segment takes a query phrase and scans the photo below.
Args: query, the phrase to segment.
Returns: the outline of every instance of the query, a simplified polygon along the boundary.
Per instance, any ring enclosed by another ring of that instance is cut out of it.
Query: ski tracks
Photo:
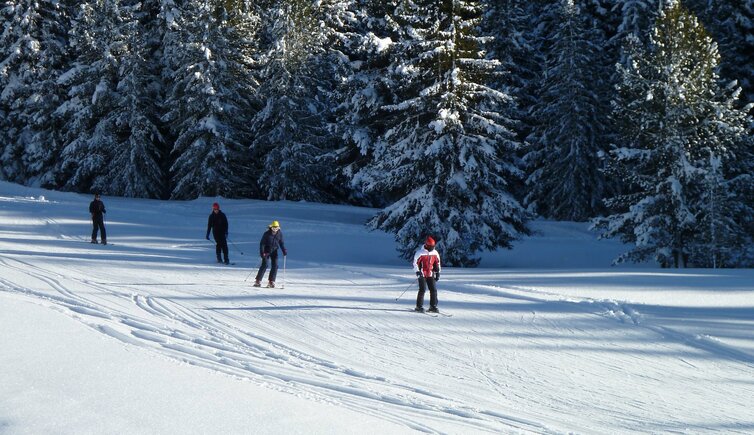
[[[631,304],[612,300],[599,300],[588,298],[567,297],[560,294],[536,289],[517,286],[487,285],[469,284],[468,287],[491,289],[502,293],[511,292],[518,297],[523,296],[529,298],[533,301],[560,303],[579,307],[588,312],[596,314],[602,317],[613,319],[621,323],[632,325],[646,329],[674,342],[679,343],[741,363],[754,369],[754,355],[737,349],[721,342],[712,337],[698,334],[694,335],[655,323],[651,317],[646,316]],[[686,364],[690,364],[686,361],[682,360]]]
[[[545,431],[541,425],[513,418],[495,411],[469,408],[451,398],[441,397],[427,390],[382,376],[369,374],[313,355],[272,339],[267,335],[249,330],[253,325],[215,312],[211,315],[167,297],[156,297],[127,286],[118,286],[118,291],[86,279],[55,278],[56,273],[19,260],[0,258],[2,266],[42,282],[50,291],[26,288],[4,278],[0,279],[0,289],[30,296],[67,309],[73,317],[95,330],[126,344],[152,350],[180,361],[253,381],[268,388],[319,401],[334,403],[427,433],[436,432],[433,422],[443,422],[441,427],[447,427],[447,423],[474,431],[497,432],[502,428],[539,432]],[[95,291],[86,293],[70,291],[62,279],[75,280],[73,287],[85,286]],[[416,411],[425,415],[421,423],[416,420]]]

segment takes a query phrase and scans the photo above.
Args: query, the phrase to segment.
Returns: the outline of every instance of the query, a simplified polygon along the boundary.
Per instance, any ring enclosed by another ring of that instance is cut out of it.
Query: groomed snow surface
[[[0,182],[0,434],[205,433],[304,434],[487,433],[754,433],[754,270],[661,270],[650,265],[610,267],[611,260],[624,248],[614,241],[598,241],[585,224],[534,222],[536,233],[509,251],[486,254],[478,269],[444,268],[439,285],[440,309],[453,317],[412,314],[417,289],[410,266],[396,257],[392,236],[366,230],[363,224],[376,210],[332,205],[204,198],[186,203],[104,197],[109,246],[90,245],[89,195],[52,192]],[[272,219],[280,221],[289,253],[275,289],[252,288],[259,237]],[[218,199],[230,222],[231,266],[216,265],[213,244],[203,239],[211,204]]]

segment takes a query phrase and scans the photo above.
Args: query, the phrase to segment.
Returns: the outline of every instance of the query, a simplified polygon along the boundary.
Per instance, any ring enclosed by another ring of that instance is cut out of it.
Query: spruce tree
[[[66,89],[66,98],[55,112],[65,127],[62,133],[64,147],[57,163],[59,181],[63,189],[77,191],[98,191],[109,194],[106,174],[121,133],[115,124],[112,109],[122,104],[122,96],[117,92],[118,74],[123,54],[127,51],[126,37],[122,27],[123,19],[117,0],[83,2],[79,6],[70,31],[72,41],[74,60],[67,71],[58,78],[58,83]]]
[[[235,6],[235,2],[190,0],[184,3],[182,8],[173,11],[173,22],[163,44],[164,54],[168,60],[164,78],[170,85],[165,104],[168,110],[161,120],[170,125],[170,133],[175,139],[171,154],[172,198],[180,199],[219,195],[228,197],[247,196],[250,192],[248,177],[248,156],[244,149],[251,139],[248,121],[255,111],[253,95],[257,86],[252,76],[255,16],[243,8],[226,9],[229,4]]]
[[[613,103],[615,118],[619,121],[623,142],[630,145],[612,150],[610,165],[613,173],[625,178],[633,187],[630,193],[614,197],[609,201],[619,212],[600,222],[605,237],[617,237],[634,244],[634,248],[615,261],[642,261],[653,259],[664,267],[688,265],[688,260],[697,261],[695,255],[703,244],[715,243],[698,231],[700,223],[705,221],[704,214],[708,215],[707,221],[732,222],[737,218],[729,215],[735,204],[717,208],[713,215],[709,210],[710,195],[726,197],[735,193],[719,190],[725,188],[724,168],[743,156],[737,150],[745,150],[746,113],[734,107],[735,94],[720,87],[716,70],[720,61],[716,46],[698,20],[677,2],[670,2],[663,10],[652,32],[649,46],[644,49],[634,35],[628,38],[627,52],[632,60],[627,66],[618,65],[622,80],[617,89],[619,95]],[[739,230],[740,225],[728,225],[726,239],[746,240],[747,235]],[[729,214],[722,219],[720,213]],[[709,190],[712,184],[717,191]]]
[[[354,7],[357,20],[354,24],[354,36],[344,48],[344,55],[348,59],[350,67],[339,88],[338,105],[335,109],[336,123],[336,132],[344,144],[334,152],[336,163],[339,169],[339,177],[350,191],[350,200],[361,205],[383,207],[387,201],[382,192],[372,191],[368,195],[362,185],[361,171],[373,157],[372,152],[372,145],[386,129],[382,111],[382,107],[394,99],[394,87],[388,72],[395,42],[398,40],[399,26],[389,15],[396,7],[396,1],[360,0]]]
[[[584,221],[602,212],[601,201],[605,192],[605,182],[602,174],[600,157],[606,149],[607,138],[606,129],[608,108],[603,98],[607,86],[602,78],[608,76],[601,66],[603,41],[601,33],[592,27],[571,0],[563,0],[560,4],[560,12],[550,39],[554,41],[549,50],[537,102],[533,107],[531,117],[538,122],[527,139],[531,148],[525,157],[530,173],[526,182],[528,189],[526,201],[533,211],[547,217],[562,220]]]
[[[515,139],[512,127],[515,122],[506,115],[511,106],[511,97],[486,85],[500,64],[484,58],[483,39],[477,33],[483,10],[477,1],[445,0],[440,2],[432,1],[401,2],[389,17],[400,25],[401,32],[388,70],[397,98],[383,108],[387,129],[373,146],[373,161],[361,172],[366,190],[386,192],[395,201],[370,221],[372,227],[395,233],[401,255],[408,259],[427,234],[437,238],[445,263],[450,265],[473,266],[478,264],[477,252],[511,246],[511,242],[525,232],[526,213],[510,192],[510,183],[522,175],[514,152],[522,145]]]
[[[254,136],[249,150],[257,164],[255,168],[261,196],[270,200],[303,200],[329,203],[339,196],[332,184],[330,148],[335,141],[329,128],[332,118],[332,108],[338,99],[334,90],[343,74],[337,48],[330,46],[338,43],[334,28],[327,25],[341,25],[336,18],[346,5],[341,2],[321,2],[315,5],[307,0],[287,0],[279,2],[269,13],[270,25],[266,32],[270,40],[269,47],[261,61],[259,99],[265,103],[252,122]],[[337,22],[325,22],[328,18]]]
[[[56,81],[68,63],[68,30],[70,19],[71,1],[33,0],[8,0],[0,4],[0,22],[4,23],[0,29],[0,154],[1,158],[0,177],[17,182],[40,184],[49,187],[55,187],[54,163],[58,157],[62,145],[59,132],[64,128],[53,114],[65,94]]]

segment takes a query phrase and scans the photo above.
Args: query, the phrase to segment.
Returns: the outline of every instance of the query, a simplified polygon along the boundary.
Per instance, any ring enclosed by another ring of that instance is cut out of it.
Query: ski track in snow
[[[101,294],[116,298],[115,306],[110,302],[105,309],[101,301],[69,291],[60,279],[50,278],[56,274],[23,261],[0,258],[1,265],[43,282],[60,295],[53,295],[21,287],[1,278],[2,290],[19,292],[42,299],[72,311],[75,317],[94,329],[124,343],[154,350],[187,363],[205,367],[234,376],[245,377],[271,388],[321,401],[334,402],[355,410],[381,416],[389,421],[404,424],[417,409],[425,412],[435,419],[449,419],[472,430],[497,431],[501,426],[542,433],[554,432],[536,422],[502,414],[492,410],[475,410],[424,389],[347,367],[297,350],[283,343],[240,328],[218,316],[209,316],[165,298],[139,294],[135,288],[128,294],[121,285],[117,292],[88,280],[77,280],[78,284],[88,287]],[[142,312],[137,314],[120,310],[118,306],[126,297]],[[410,427],[415,430],[431,433],[436,432],[431,426],[412,421]],[[304,374],[317,373],[317,380]],[[99,323],[103,320],[111,320],[117,323]]]
[[[622,323],[628,323],[648,329],[669,339],[709,352],[714,355],[726,357],[745,364],[754,370],[754,355],[747,352],[740,351],[717,341],[709,337],[688,334],[668,327],[653,324],[645,321],[645,317],[640,313],[631,304],[609,300],[596,300],[588,298],[578,298],[572,297],[564,298],[559,294],[517,286],[504,286],[470,285],[474,287],[490,289],[502,292],[513,292],[524,295],[531,295],[535,300],[537,296],[554,297],[556,302],[567,304],[573,304],[583,307],[586,311],[595,313],[605,317],[612,318]]]
[[[417,316],[407,311],[416,293],[412,287],[397,305],[394,298],[414,280],[409,267],[380,269],[319,262],[299,262],[299,268],[318,271],[314,277],[288,270],[285,289],[253,289],[242,281],[249,268],[219,269],[212,265],[172,268],[170,263],[163,264],[167,272],[122,282],[102,264],[89,265],[103,270],[94,279],[83,272],[44,261],[43,257],[0,254],[0,290],[27,297],[65,313],[96,331],[129,346],[145,349],[172,359],[250,381],[267,388],[361,412],[426,433],[516,432],[549,433],[609,431],[671,431],[704,430],[705,426],[651,413],[658,408],[672,415],[678,403],[660,393],[627,398],[613,382],[626,377],[626,366],[651,366],[654,357],[648,353],[625,351],[608,336],[600,336],[609,321],[623,326],[614,336],[627,332],[644,340],[658,340],[672,353],[682,345],[751,370],[754,366],[754,355],[707,336],[693,335],[659,323],[632,303],[567,296],[535,287],[455,281],[444,274],[440,284],[441,309],[447,304],[454,317]],[[55,219],[43,215],[44,231],[63,243],[87,241],[85,237],[65,235],[65,226]],[[633,383],[649,386],[663,384],[663,365],[651,370],[629,372]],[[586,392],[572,396],[553,390],[553,379],[578,392],[590,375],[599,376]],[[694,374],[700,362],[682,354],[676,358]],[[196,249],[197,243],[170,243],[171,250]],[[729,432],[753,430],[744,423],[724,428]],[[129,252],[135,249],[121,242],[110,253]],[[581,373],[576,365],[586,358],[591,364]],[[85,252],[83,246],[75,245],[71,257]],[[579,412],[592,417],[590,423],[578,419]],[[434,389],[437,382],[453,386]],[[618,349],[619,361],[609,355]],[[579,350],[597,348],[586,354]]]

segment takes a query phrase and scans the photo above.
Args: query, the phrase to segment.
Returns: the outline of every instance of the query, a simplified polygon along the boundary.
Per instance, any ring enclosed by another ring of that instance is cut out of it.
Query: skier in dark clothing
[[[97,243],[97,234],[99,229],[101,239],[101,243],[106,246],[107,242],[106,232],[104,224],[104,215],[106,211],[104,204],[100,199],[100,195],[98,193],[94,195],[94,200],[90,203],[89,210],[92,219],[93,227],[91,238],[91,243],[96,244]]]
[[[437,306],[438,302],[436,284],[439,279],[441,267],[439,254],[435,249],[435,240],[431,237],[427,237],[424,246],[418,250],[415,254],[413,262],[413,268],[418,279],[419,289],[417,296],[416,306],[415,311],[424,312],[423,304],[425,292],[428,288],[430,292],[430,305],[429,312],[439,312]]]
[[[284,245],[283,236],[278,221],[273,221],[268,228],[268,230],[264,233],[260,242],[260,255],[262,262],[256,276],[254,287],[260,287],[267,267],[267,260],[271,259],[271,267],[268,279],[268,288],[274,288],[278,265],[277,261],[278,257],[278,249],[282,250],[283,256],[287,256],[287,251]]]
[[[216,257],[218,263],[222,263],[229,264],[229,256],[227,240],[229,224],[226,216],[220,209],[219,203],[214,202],[212,208],[212,213],[209,215],[206,236],[207,241],[211,230],[216,244]],[[224,261],[221,256],[221,252],[224,257]]]

